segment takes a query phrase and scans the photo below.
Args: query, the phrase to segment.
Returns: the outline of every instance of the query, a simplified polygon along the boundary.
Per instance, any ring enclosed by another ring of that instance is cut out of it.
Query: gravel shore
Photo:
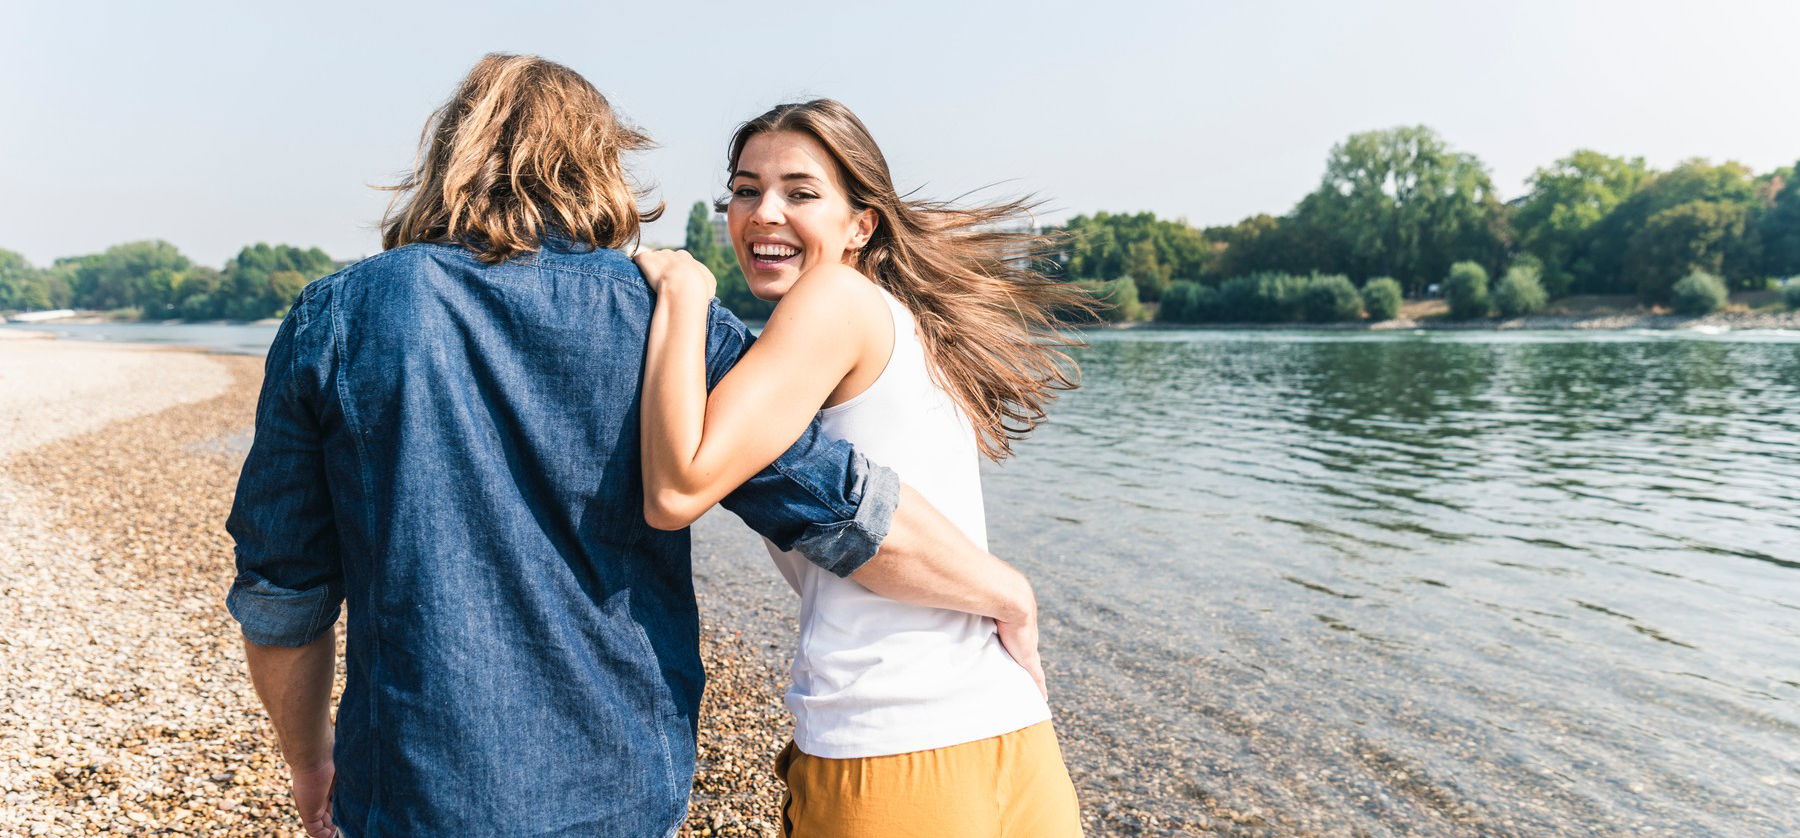
[[[247,679],[237,627],[223,608],[223,593],[232,575],[231,544],[224,527],[262,374],[260,359],[70,341],[0,339],[0,611],[0,835],[109,835],[298,836],[272,731]],[[700,764],[686,836],[776,836],[780,789],[771,767],[791,728],[780,705],[790,633],[766,586],[779,583],[753,539],[732,517],[714,512],[697,527],[696,549],[703,618],[702,647],[709,675],[699,742]]]

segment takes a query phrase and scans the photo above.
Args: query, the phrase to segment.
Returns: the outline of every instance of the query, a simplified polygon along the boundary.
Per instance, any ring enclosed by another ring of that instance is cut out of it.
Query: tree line
[[[61,258],[47,268],[35,268],[20,254],[0,249],[0,310],[87,309],[108,311],[139,319],[251,320],[282,316],[307,282],[333,272],[337,266],[321,249],[259,243],[244,247],[220,269],[195,264],[166,241],[142,241],[116,245],[98,254]]]
[[[140,241],[113,246],[101,253],[59,259],[47,268],[34,267],[20,254],[0,248],[0,312],[73,308],[114,312],[117,316],[146,319],[251,320],[282,316],[306,283],[335,271],[338,265],[320,249],[258,243],[245,247],[221,269],[195,264],[166,241]],[[710,210],[704,202],[696,202],[688,219],[684,247],[716,273],[721,301],[745,319],[766,319],[774,305],[752,296],[731,247],[718,244]]]
[[[1533,172],[1525,195],[1513,201],[1500,200],[1485,166],[1473,155],[1452,149],[1430,128],[1418,126],[1355,134],[1331,149],[1320,184],[1283,216],[1254,215],[1233,225],[1199,228],[1148,213],[1079,215],[1066,223],[1069,245],[1059,260],[1068,277],[1088,284],[1123,310],[1152,301],[1190,318],[1309,319],[1308,310],[1323,318],[1331,299],[1348,311],[1351,292],[1362,293],[1375,278],[1389,278],[1409,297],[1449,284],[1453,266],[1466,262],[1501,280],[1492,290],[1512,308],[1532,308],[1534,299],[1580,294],[1630,294],[1652,304],[1674,303],[1676,285],[1691,274],[1707,275],[1733,291],[1770,287],[1773,279],[1800,274],[1800,184],[1795,165],[1759,174],[1738,163],[1690,159],[1666,171],[1652,170],[1643,161],[1583,149]]]
[[[1270,321],[1348,319],[1385,312],[1391,283],[1406,298],[1457,285],[1483,287],[1452,312],[1527,312],[1568,294],[1632,294],[1652,304],[1676,304],[1679,284],[1699,275],[1729,291],[1768,288],[1776,278],[1800,274],[1800,164],[1758,174],[1741,164],[1688,160],[1666,171],[1652,170],[1643,161],[1582,149],[1532,173],[1525,196],[1501,201],[1484,164],[1474,155],[1453,149],[1429,127],[1415,126],[1355,134],[1331,149],[1319,185],[1284,215],[1257,214],[1231,225],[1200,228],[1149,213],[1076,215],[1062,229],[1069,243],[1048,270],[1082,283],[1113,304],[1114,319],[1138,319],[1155,302],[1164,319]],[[281,315],[305,284],[337,267],[321,249],[262,244],[246,246],[220,270],[194,264],[166,241],[119,244],[101,253],[60,259],[47,268],[33,267],[19,254],[0,249],[0,310],[75,308],[135,312],[145,319],[256,319]],[[720,245],[713,215],[704,202],[695,203],[688,218],[684,246],[718,275],[720,300],[745,318],[765,318],[773,306],[752,296],[730,247]]]

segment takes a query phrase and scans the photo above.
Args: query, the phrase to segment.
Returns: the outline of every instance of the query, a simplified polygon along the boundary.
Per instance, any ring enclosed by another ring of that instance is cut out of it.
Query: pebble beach
[[[224,527],[262,374],[260,358],[0,334],[0,641],[0,835],[120,835],[289,836],[302,834],[287,799],[286,777],[269,724],[246,676],[238,630],[222,605],[232,573],[231,544]],[[742,635],[709,626],[704,641],[711,680],[693,813],[685,835],[774,835],[778,787],[767,768],[785,735],[778,699],[779,672],[745,651]]]

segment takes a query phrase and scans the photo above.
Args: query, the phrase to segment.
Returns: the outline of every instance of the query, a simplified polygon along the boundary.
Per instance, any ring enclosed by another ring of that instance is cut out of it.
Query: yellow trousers
[[[802,754],[791,742],[778,756],[776,770],[787,789],[782,805],[784,838],[1080,838],[1082,833],[1074,789],[1049,720],[1011,733],[943,748],[874,757],[831,759]]]

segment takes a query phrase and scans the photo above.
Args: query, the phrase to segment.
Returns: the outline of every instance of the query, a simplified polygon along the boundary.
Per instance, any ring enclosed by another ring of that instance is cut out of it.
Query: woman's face
[[[851,262],[875,228],[874,210],[852,210],[839,168],[819,142],[807,134],[784,131],[753,135],[745,144],[730,182],[731,195],[727,212],[728,230],[752,294],[764,300],[778,301],[805,270],[815,265]]]

